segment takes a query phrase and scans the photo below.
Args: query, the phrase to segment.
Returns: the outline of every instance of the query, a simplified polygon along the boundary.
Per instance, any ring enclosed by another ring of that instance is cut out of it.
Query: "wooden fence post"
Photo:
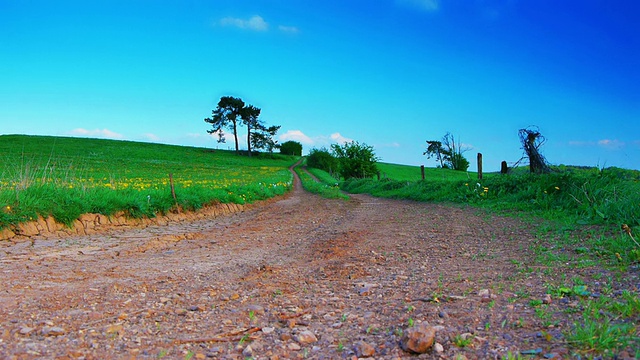
[[[478,176],[478,180],[482,180],[483,176],[482,156],[482,153],[478,153],[477,156],[477,160]]]
[[[501,174],[507,174],[508,172],[508,168],[507,163],[506,161],[502,161],[501,166]]]
[[[421,176],[422,180],[425,180],[425,169],[424,165],[421,165]]]
[[[179,212],[180,212],[175,191],[174,183],[173,180],[172,173],[169,173],[170,187],[172,196],[174,200],[176,206],[176,210]]]

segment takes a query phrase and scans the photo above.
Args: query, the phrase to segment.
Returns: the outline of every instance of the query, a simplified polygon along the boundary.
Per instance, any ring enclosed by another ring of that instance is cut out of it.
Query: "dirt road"
[[[528,305],[531,299],[544,299],[544,277],[520,271],[529,259],[533,238],[527,226],[513,219],[486,215],[475,209],[353,196],[350,201],[324,199],[304,192],[298,184],[288,196],[230,216],[137,229],[108,231],[102,234],[14,243],[7,241],[0,244],[0,352],[2,358],[55,358],[286,359],[291,358],[334,359],[372,356],[377,359],[419,358],[489,358],[539,347],[544,354],[566,354],[560,334],[570,325],[567,318],[558,317],[554,327],[547,327]],[[409,326],[422,323],[436,326],[436,346],[421,356],[402,350],[398,341]]]

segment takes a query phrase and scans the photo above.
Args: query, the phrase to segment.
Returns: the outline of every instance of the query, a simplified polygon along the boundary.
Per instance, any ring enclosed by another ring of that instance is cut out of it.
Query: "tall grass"
[[[122,211],[133,217],[147,216],[152,217],[160,213],[165,213],[176,207],[193,210],[210,203],[220,202],[246,203],[282,194],[291,188],[292,178],[287,168],[295,161],[294,157],[265,154],[249,158],[226,151],[187,147],[108,140],[12,135],[0,136],[0,228],[50,215],[60,222],[70,225],[80,214],[89,212],[110,215]],[[169,175],[171,173],[177,199],[171,195],[171,183]]]
[[[615,168],[601,169],[577,169],[565,168],[546,175],[534,175],[526,173],[487,176],[481,181],[470,178],[459,179],[467,173],[458,174],[455,178],[432,176],[423,181],[409,181],[387,178],[380,181],[373,179],[353,179],[342,182],[342,189],[355,193],[368,193],[375,196],[410,199],[421,201],[433,201],[472,204],[493,209],[525,211],[551,219],[564,218],[580,224],[608,224],[636,226],[640,225],[640,172]],[[431,169],[434,170],[451,172],[443,169]]]

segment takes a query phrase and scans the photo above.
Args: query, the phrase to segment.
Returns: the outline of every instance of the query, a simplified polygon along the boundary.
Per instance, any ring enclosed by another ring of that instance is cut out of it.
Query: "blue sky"
[[[356,0],[334,1],[271,0],[167,1],[157,0],[63,1],[0,0],[0,133],[99,137],[220,148],[232,147],[233,141],[221,145],[205,132],[210,127],[202,120],[210,115],[221,96],[233,95],[262,109],[261,120],[282,126],[278,139],[301,141],[306,150],[352,139],[372,145],[383,162],[436,166],[422,155],[428,140],[438,139],[449,131],[470,150],[465,154],[474,166],[477,151],[483,153],[486,171],[498,170],[501,161],[516,162],[522,155],[517,130],[534,124],[548,140],[541,150],[551,163],[640,169],[640,5],[636,0],[536,0]]]

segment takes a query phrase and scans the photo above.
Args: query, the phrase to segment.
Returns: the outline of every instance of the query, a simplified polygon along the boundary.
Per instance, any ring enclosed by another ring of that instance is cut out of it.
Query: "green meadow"
[[[97,213],[108,215],[121,211],[132,217],[153,217],[177,208],[195,210],[212,203],[248,203],[282,194],[291,189],[292,177],[287,168],[298,159],[277,154],[259,154],[253,157],[239,156],[230,151],[201,148],[110,140],[39,136],[3,135],[0,140],[0,228],[18,223],[52,215],[59,222],[70,224],[82,213]],[[172,183],[176,195],[174,199],[171,189]]]

